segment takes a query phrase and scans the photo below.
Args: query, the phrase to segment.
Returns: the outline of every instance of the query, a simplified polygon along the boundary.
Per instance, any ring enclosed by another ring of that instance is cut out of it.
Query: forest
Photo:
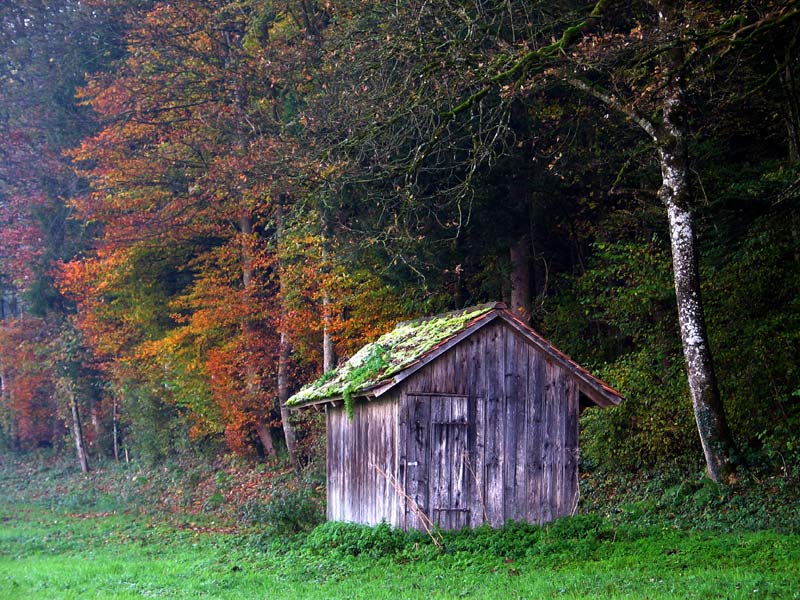
[[[586,412],[581,421],[581,468],[631,471],[689,464],[722,484],[734,483],[743,470],[800,478],[800,2],[787,0],[697,1],[462,0],[375,2],[356,0],[15,0],[0,7],[0,454],[22,456],[45,449],[72,457],[84,472],[109,459],[155,465],[186,455],[206,460],[232,455],[256,462],[281,459],[299,469],[324,458],[324,416],[313,411],[288,411],[285,400],[400,321],[490,301],[505,301],[518,317],[626,397],[618,408]]]

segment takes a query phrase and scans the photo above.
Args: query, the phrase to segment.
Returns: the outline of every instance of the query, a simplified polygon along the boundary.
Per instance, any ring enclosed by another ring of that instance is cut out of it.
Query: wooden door
[[[429,516],[433,522],[445,529],[460,529],[469,523],[469,469],[468,400],[467,396],[430,396],[430,431]]]

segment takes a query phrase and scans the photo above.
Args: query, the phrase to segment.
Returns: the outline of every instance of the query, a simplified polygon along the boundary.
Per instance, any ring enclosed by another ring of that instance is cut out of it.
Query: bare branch
[[[573,87],[585,92],[599,100],[612,109],[622,114],[635,123],[649,135],[654,141],[658,142],[658,136],[656,128],[653,123],[639,114],[629,106],[619,101],[617,97],[588,83],[580,78],[567,76],[563,80]]]

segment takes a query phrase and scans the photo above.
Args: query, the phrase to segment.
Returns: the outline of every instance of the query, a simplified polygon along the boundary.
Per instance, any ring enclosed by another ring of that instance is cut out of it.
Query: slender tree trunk
[[[246,207],[243,207],[239,220],[239,224],[242,237],[242,282],[246,292],[251,291],[253,279],[253,256],[251,242],[253,231],[252,217]]]
[[[323,321],[323,372],[327,372],[333,370],[336,366],[337,361],[331,328],[331,301],[329,291],[324,290],[322,299]]]
[[[662,126],[657,135],[659,159],[662,175],[659,197],[666,207],[668,215],[678,315],[686,368],[695,417],[709,477],[714,481],[726,481],[733,476],[735,469],[735,448],[722,405],[707,334],[701,292],[697,245],[691,208],[691,196],[686,109],[680,66],[684,63],[682,53],[677,48],[664,56],[665,73],[670,79],[665,88],[662,112]],[[670,5],[659,9],[663,27],[670,16]]]
[[[117,404],[117,399],[116,394],[112,401],[112,423],[113,445],[113,450],[114,460],[119,463],[119,434],[118,427]]]
[[[290,411],[284,404],[289,398],[290,386],[289,376],[290,344],[287,330],[287,316],[286,301],[287,293],[283,261],[279,258],[279,287],[281,314],[278,371],[278,401],[286,446],[289,457],[293,465],[298,466],[296,437],[290,419]],[[283,241],[284,225],[282,198],[278,200],[277,215],[277,232],[279,252]]]
[[[8,423],[9,437],[11,441],[11,448],[17,452],[20,448],[20,443],[17,428],[16,416],[11,408],[13,404],[11,381],[5,368],[0,364],[0,404],[4,408],[8,415]]]
[[[105,457],[107,454],[107,449],[106,430],[101,411],[100,403],[93,400],[90,407],[90,418],[92,426],[93,440],[96,453],[102,453]]]
[[[290,346],[287,333],[281,331],[280,338],[280,342],[278,372],[278,399],[282,424],[288,455],[293,465],[298,466],[297,445],[294,430],[290,420],[290,411],[285,404],[289,397],[289,373]]]
[[[721,401],[706,331],[697,263],[697,246],[690,209],[665,198],[669,221],[673,263],[673,271],[681,336],[689,385],[697,427],[705,458],[709,478],[715,481],[725,481],[731,477],[735,469],[734,458],[735,450]]]
[[[66,387],[68,393],[72,419],[72,423],[73,435],[80,467],[83,473],[88,473],[90,469],[84,440],[81,421],[76,397],[70,383]]]
[[[532,225],[530,236],[531,268],[531,281],[532,311],[539,309],[544,305],[545,298],[547,294],[548,280],[548,266],[544,255],[541,251],[541,245],[538,240],[534,227]],[[577,252],[578,259],[580,262],[580,256]]]
[[[800,160],[800,98],[798,98],[798,88],[793,69],[794,57],[794,49],[789,46],[784,50],[783,65],[778,62],[777,66],[780,84],[783,92],[785,108],[783,118],[786,126],[789,158],[792,162]]]
[[[333,370],[336,366],[337,361],[331,328],[331,307],[330,284],[328,279],[330,274],[329,255],[330,251],[329,246],[329,236],[327,216],[323,216],[322,223],[322,246],[321,250],[323,267],[322,296],[323,338],[323,372],[327,372]]]
[[[513,314],[528,325],[531,319],[531,279],[530,275],[531,259],[530,238],[528,234],[524,234],[513,243],[510,248],[511,272],[511,309]]]

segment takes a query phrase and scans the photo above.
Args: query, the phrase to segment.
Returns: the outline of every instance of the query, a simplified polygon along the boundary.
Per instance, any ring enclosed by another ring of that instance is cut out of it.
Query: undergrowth
[[[298,474],[285,462],[255,464],[233,458],[213,462],[181,461],[150,467],[108,461],[84,476],[66,459],[42,454],[0,459],[0,489],[7,500],[30,503],[52,510],[76,514],[121,512],[151,514],[178,521],[205,522],[254,530],[274,539],[309,534],[309,548],[330,546],[330,550],[356,555],[411,544],[424,545],[425,539],[399,542],[395,535],[377,526],[373,531],[351,530],[349,524],[324,524],[319,531],[311,531],[324,520],[324,474],[309,468]],[[705,478],[699,465],[683,465],[654,472],[616,473],[595,469],[581,476],[578,518],[538,528],[522,524],[511,525],[487,541],[488,531],[481,527],[452,540],[444,531],[445,547],[459,551],[466,540],[480,548],[513,546],[520,537],[528,547],[563,529],[578,528],[580,534],[566,536],[572,541],[589,538],[587,530],[597,536],[634,537],[653,528],[693,529],[718,532],[771,530],[800,534],[800,479],[774,472],[743,471],[734,486],[721,486]]]
[[[301,543],[302,550],[317,556],[339,556],[343,558],[365,556],[375,559],[389,559],[400,563],[434,559],[438,556],[474,554],[485,560],[489,557],[496,561],[539,560],[591,560],[606,542],[639,540],[660,531],[633,526],[621,527],[609,519],[595,513],[561,518],[543,525],[509,521],[501,528],[493,528],[487,525],[459,531],[439,531],[436,544],[431,536],[418,531],[405,532],[391,527],[385,523],[369,526],[352,523],[328,522],[316,527]]]
[[[594,513],[605,517],[618,526],[643,528],[666,525],[681,529],[696,529],[722,532],[744,530],[748,531],[771,530],[788,533],[800,533],[800,478],[774,471],[759,472],[755,467],[741,470],[738,481],[728,486],[713,482],[705,476],[700,465],[680,465],[653,471],[644,470],[634,473],[616,473],[598,469],[583,475],[580,482],[580,511],[586,513]]]
[[[29,504],[50,510],[76,514],[124,512],[156,516],[177,522],[189,521],[197,523],[213,522],[221,526],[242,526],[267,529],[277,535],[288,535],[311,529],[321,521],[324,514],[324,486],[320,474],[309,468],[298,474],[284,461],[255,464],[233,457],[207,462],[192,460],[175,461],[155,466],[109,461],[97,464],[89,474],[83,474],[66,458],[42,454],[21,457],[1,457],[0,462],[0,492],[6,500]]]

